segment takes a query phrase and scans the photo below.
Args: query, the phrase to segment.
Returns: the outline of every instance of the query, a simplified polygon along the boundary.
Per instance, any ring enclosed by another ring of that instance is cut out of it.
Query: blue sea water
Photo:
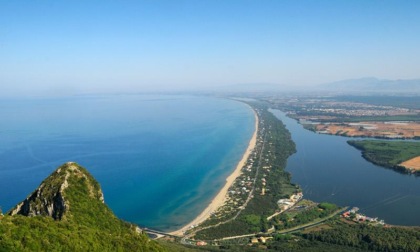
[[[87,168],[100,183],[104,192],[106,202],[120,218],[144,226],[167,231],[176,229],[186,224],[201,212],[225,183],[225,179],[233,170],[246,149],[254,129],[254,118],[252,110],[246,105],[240,102],[224,99],[194,96],[144,95],[122,95],[118,96],[74,97],[65,98],[0,100],[0,116],[2,120],[0,127],[0,205],[5,212],[22,200],[38,186],[43,179],[64,162],[74,161]]]

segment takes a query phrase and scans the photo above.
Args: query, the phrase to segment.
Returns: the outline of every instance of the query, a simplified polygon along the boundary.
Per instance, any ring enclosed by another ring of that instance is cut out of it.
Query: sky
[[[345,79],[372,76],[385,79],[420,79],[420,1],[354,0],[350,1],[338,0],[325,1],[277,0],[234,1],[224,0],[164,1],[114,1],[102,0],[98,1],[0,0],[0,88],[3,95],[83,93],[108,92],[137,92],[215,89],[232,85],[267,83],[283,86],[308,86]]]

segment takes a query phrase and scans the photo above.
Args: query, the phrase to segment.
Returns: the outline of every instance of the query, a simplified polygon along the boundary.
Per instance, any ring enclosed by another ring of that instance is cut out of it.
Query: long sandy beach
[[[226,180],[226,184],[223,187],[213,199],[211,203],[193,220],[189,223],[183,227],[169,234],[183,236],[184,232],[191,228],[191,226],[195,226],[201,223],[211,216],[211,213],[215,211],[224,204],[227,198],[228,190],[233,184],[235,180],[241,173],[242,168],[246,163],[250,155],[255,147],[257,142],[258,122],[258,116],[254,110],[255,122],[255,130],[247,148],[241,160],[240,160],[232,174],[229,175]]]

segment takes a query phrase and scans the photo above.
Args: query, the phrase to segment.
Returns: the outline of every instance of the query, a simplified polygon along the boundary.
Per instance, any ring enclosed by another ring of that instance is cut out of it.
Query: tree
[[[261,216],[261,222],[260,220],[261,226],[261,232],[267,232],[269,228],[268,222],[266,217],[265,216]]]

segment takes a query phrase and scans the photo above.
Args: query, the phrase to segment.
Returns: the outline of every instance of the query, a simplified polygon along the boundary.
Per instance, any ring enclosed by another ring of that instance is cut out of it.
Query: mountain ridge
[[[137,226],[118,219],[104,202],[103,194],[99,184],[86,169],[74,162],[68,162],[61,166],[52,173],[25,199],[0,219],[0,251],[114,251],[166,251],[160,245],[150,239]]]
[[[60,167],[43,181],[38,188],[23,201],[7,213],[11,216],[18,214],[26,216],[35,216],[40,215],[45,216],[49,216],[56,220],[61,220],[61,219],[69,206],[64,197],[64,192],[69,186],[68,180],[71,174],[75,174],[76,176],[80,176],[89,181],[87,185],[89,189],[89,196],[104,203],[104,197],[101,189],[99,185],[87,171],[73,162],[68,162]]]
[[[388,79],[381,79],[373,77],[367,77],[363,78],[359,78],[342,80],[319,85],[318,88],[327,90],[332,91],[341,91],[376,92],[411,92],[416,93],[420,92],[420,79],[398,79],[394,80]]]

